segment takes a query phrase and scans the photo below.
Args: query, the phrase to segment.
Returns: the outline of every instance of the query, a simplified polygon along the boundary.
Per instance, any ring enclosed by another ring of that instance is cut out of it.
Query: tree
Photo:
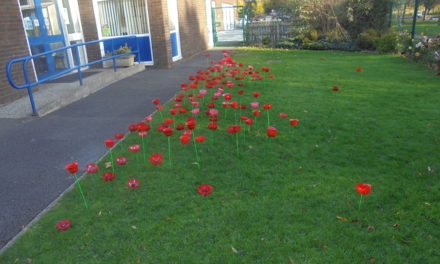
[[[436,4],[440,3],[440,0],[420,0],[420,4],[423,4],[425,9],[424,8],[423,16],[423,20],[425,20],[426,14],[430,12],[430,11]]]

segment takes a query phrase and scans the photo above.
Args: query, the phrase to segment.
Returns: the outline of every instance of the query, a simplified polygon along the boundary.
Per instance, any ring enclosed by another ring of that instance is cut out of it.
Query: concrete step
[[[61,77],[49,83],[39,85],[39,90],[33,94],[35,103],[37,110],[37,116],[41,117],[79,100],[104,88],[117,81],[124,79],[146,69],[144,64],[137,64],[132,67],[122,68],[118,68],[116,73],[113,69],[102,69],[88,70],[91,74],[87,77],[83,78],[83,86],[79,84],[78,78],[70,78]],[[33,115],[29,97],[25,96],[0,108],[0,118],[9,118],[16,119],[25,118]],[[63,78],[67,81],[64,84]],[[94,74],[94,71],[99,72]],[[76,75],[77,73],[72,73]]]

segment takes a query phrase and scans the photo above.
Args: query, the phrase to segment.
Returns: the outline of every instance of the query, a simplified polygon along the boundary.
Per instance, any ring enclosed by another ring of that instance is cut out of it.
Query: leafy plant
[[[381,37],[376,40],[376,47],[377,51],[387,53],[396,51],[397,43],[397,34],[393,31],[391,29],[391,31],[387,33],[382,35]]]

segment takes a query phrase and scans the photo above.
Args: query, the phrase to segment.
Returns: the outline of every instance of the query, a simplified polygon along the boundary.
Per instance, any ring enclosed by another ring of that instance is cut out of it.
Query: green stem
[[[246,126],[242,127],[245,128],[243,130],[244,144],[245,146],[246,142],[246,131],[245,133],[246,129]]]
[[[270,127],[270,120],[269,113],[269,109],[267,109],[267,115],[268,123],[268,127]]]
[[[271,137],[269,137],[268,146],[270,149],[271,141]]]
[[[292,125],[291,132],[292,130],[291,135],[291,140],[293,144],[294,138],[294,128]]]
[[[186,145],[184,145],[184,161],[186,164],[187,158],[187,154],[186,151],[187,153],[186,146]]]
[[[159,111],[162,121],[165,122],[164,119],[163,114],[162,116],[162,111]]]
[[[359,204],[359,212],[360,210],[363,197],[363,194],[361,194],[361,196]]]
[[[112,170],[114,174],[115,172],[114,163],[112,155],[112,151],[110,148],[110,154],[111,158]]]
[[[195,137],[195,133],[193,133],[193,139],[194,143],[195,151],[197,162],[198,169],[200,169],[199,159],[198,154],[196,143]]]
[[[76,180],[78,186],[82,197],[86,208],[87,210],[88,206],[85,198],[81,187],[78,179],[76,174],[75,172],[74,176]]]
[[[224,117],[226,121],[227,113],[227,108],[224,108]]]
[[[238,137],[238,133],[236,133],[236,148],[237,156],[239,156],[239,146]]]
[[[170,140],[170,137],[168,137],[168,147],[169,157],[169,161],[170,169],[172,167],[171,156]]]
[[[212,129],[211,131],[211,139],[213,145],[214,143],[214,133]]]
[[[146,161],[146,154],[145,147],[144,136],[142,136],[142,140],[143,152],[143,158],[145,164]]]
[[[140,177],[140,167],[139,162],[138,153],[136,153],[136,157],[137,165],[138,174]]]
[[[238,111],[234,110],[234,124],[238,123],[237,122],[237,112]]]

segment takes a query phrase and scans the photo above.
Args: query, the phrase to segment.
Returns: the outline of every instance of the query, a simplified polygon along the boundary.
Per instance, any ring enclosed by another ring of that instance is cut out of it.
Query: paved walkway
[[[73,178],[65,169],[65,165],[76,160],[81,164],[79,174],[84,173],[84,165],[98,160],[106,154],[105,139],[113,138],[115,133],[128,131],[128,125],[140,121],[155,110],[152,100],[159,97],[162,102],[169,100],[180,88],[180,83],[188,81],[188,75],[195,75],[197,71],[207,66],[207,60],[202,53],[169,69],[148,69],[113,84],[83,99],[40,118],[36,117],[29,117],[21,119],[0,119],[0,248],[15,236],[41,212],[73,183]],[[217,60],[222,57],[221,50],[210,50],[211,58]]]

